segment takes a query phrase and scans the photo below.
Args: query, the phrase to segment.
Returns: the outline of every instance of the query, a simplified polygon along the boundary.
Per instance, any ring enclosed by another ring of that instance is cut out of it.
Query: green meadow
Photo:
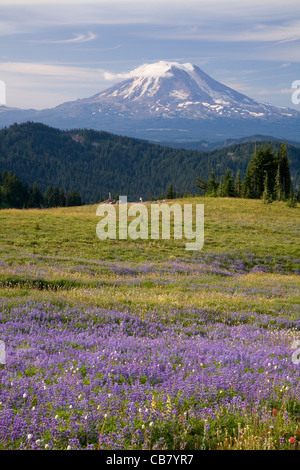
[[[226,300],[226,295],[217,286],[235,290],[236,294],[228,297],[228,308],[235,308],[236,303],[249,302],[243,295],[243,287],[258,287],[264,292],[272,291],[272,296],[254,296],[252,302],[281,304],[289,291],[296,293],[299,268],[299,247],[300,207],[290,209],[282,201],[266,205],[256,200],[217,198],[192,198],[172,201],[177,203],[204,204],[204,247],[198,251],[186,251],[185,240],[144,240],[98,240],[95,229],[100,218],[96,216],[97,205],[40,210],[22,210],[10,209],[1,211],[0,258],[2,262],[0,276],[3,295],[39,296],[41,289],[46,297],[55,291],[55,298],[73,298],[76,294],[79,299],[97,301],[97,290],[101,289],[101,301],[104,305],[114,302],[123,304],[129,302],[133,305],[139,303],[155,305],[154,298],[159,297],[158,306],[162,302],[172,305],[185,304],[201,306],[212,305],[218,306]],[[232,268],[231,263],[242,263],[247,270],[237,277],[228,276],[212,271],[193,275],[193,267],[198,263],[208,265],[217,260],[221,268]],[[135,270],[147,264],[152,267],[151,272],[139,273],[138,282],[133,286],[125,281],[138,277]],[[177,262],[191,266],[190,272],[186,272],[179,267],[167,272],[168,266]],[[202,287],[200,292],[195,292],[191,298],[188,294],[191,281]],[[162,286],[155,281],[169,278],[173,281]],[[119,272],[110,270],[111,264],[120,267]],[[273,292],[278,286],[278,296]],[[216,283],[215,287],[209,287],[212,282]],[[150,208],[149,204],[149,224],[150,228]],[[91,292],[85,294],[87,287]]]

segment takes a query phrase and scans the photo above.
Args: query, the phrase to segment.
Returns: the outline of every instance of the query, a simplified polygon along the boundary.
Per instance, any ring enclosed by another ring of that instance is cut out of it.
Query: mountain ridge
[[[64,131],[39,123],[28,122],[23,124],[16,124],[4,129],[0,130],[0,172],[11,171],[30,186],[35,182],[43,191],[49,186],[58,186],[66,192],[78,190],[86,203],[98,202],[102,196],[106,200],[109,193],[127,195],[129,201],[135,201],[142,197],[144,201],[154,197],[159,197],[171,183],[175,191],[183,194],[187,191],[192,194],[196,192],[195,183],[197,178],[207,180],[213,168],[217,178],[223,175],[229,166],[235,175],[239,169],[242,178],[257,143],[251,142],[240,144],[234,144],[227,148],[211,151],[200,151],[172,148],[133,138],[120,136],[102,131],[75,129]],[[288,145],[291,173],[295,189],[300,181],[300,148]],[[276,150],[281,142],[273,142],[272,147]]]

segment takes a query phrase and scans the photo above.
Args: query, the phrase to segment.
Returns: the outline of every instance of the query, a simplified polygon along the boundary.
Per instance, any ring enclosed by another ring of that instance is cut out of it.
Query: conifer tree
[[[266,174],[264,181],[264,190],[262,195],[262,199],[264,203],[270,203],[272,202],[272,198],[271,193],[269,187],[269,181],[268,174]]]
[[[66,197],[65,193],[63,189],[60,189],[59,192],[59,198],[60,204],[58,204],[62,207],[66,206]]]
[[[224,186],[223,177],[221,177],[216,193],[217,196],[220,197],[224,197]]]
[[[81,197],[78,191],[74,190],[72,190],[67,194],[66,201],[66,205],[69,206],[78,206],[82,205],[82,202]]]
[[[31,208],[38,208],[42,207],[43,203],[43,196],[37,184],[38,183],[34,183],[32,187],[29,191],[28,207]]]
[[[224,176],[223,189],[223,193],[224,197],[234,197],[234,181],[233,177],[232,172],[228,167],[227,169]]]
[[[292,187],[290,174],[288,156],[286,142],[284,141],[281,146],[280,148],[279,155],[279,161],[278,163],[280,167],[280,173],[281,183],[284,193],[285,198],[289,197],[291,188]]]
[[[214,171],[212,169],[207,185],[207,190],[206,195],[215,197],[216,195],[217,197],[217,191],[219,184],[220,183],[216,180]]]
[[[54,188],[53,195],[53,206],[55,207],[59,207],[60,205],[60,190],[57,186]]]
[[[166,199],[174,199],[176,196],[175,192],[173,188],[173,185],[172,184],[168,186],[166,192]]]
[[[54,207],[54,192],[52,187],[50,186],[48,186],[44,194],[44,203],[45,207],[50,208],[50,207]]]
[[[253,154],[248,165],[244,182],[243,196],[247,198],[261,198],[264,191],[264,186],[266,174],[268,174],[268,190],[271,196],[274,190],[276,170],[277,170],[277,161],[276,156],[272,152],[269,143],[264,149],[260,146],[258,150]]]
[[[287,201],[287,205],[290,207],[296,207],[297,205],[297,199],[296,199],[292,184],[290,186],[290,190],[289,197]]]
[[[259,198],[263,191],[263,173],[262,175],[263,167],[263,150],[261,146],[255,151],[250,160],[247,168],[244,183],[244,197],[249,198]]]
[[[22,183],[22,182],[16,175],[9,171],[8,173],[4,173],[3,177],[2,196],[4,201],[11,207],[16,208],[20,208],[27,207],[29,194],[27,186]]]
[[[237,197],[241,197],[242,193],[242,181],[240,175],[240,171],[238,170],[235,180],[234,187],[234,196]]]
[[[200,189],[201,193],[203,192],[205,194],[207,190],[208,186],[207,182],[201,179],[202,178],[197,178],[195,187],[199,189]]]
[[[281,171],[280,164],[278,164],[278,167],[275,179],[274,192],[274,199],[280,201],[285,199],[285,193],[282,184]]]

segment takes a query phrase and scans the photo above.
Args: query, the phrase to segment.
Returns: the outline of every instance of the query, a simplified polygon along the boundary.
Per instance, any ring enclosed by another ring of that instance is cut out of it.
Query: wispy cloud
[[[45,39],[37,40],[31,40],[27,42],[30,42],[46,44],[66,44],[79,43],[83,43],[91,41],[97,38],[97,35],[91,32],[89,32],[85,34],[78,34],[74,36],[76,37],[66,39],[56,40],[49,40]]]
[[[246,0],[239,2],[235,0],[188,0],[184,2],[177,0],[152,0],[148,2],[142,2],[138,0],[89,0],[85,2],[78,0],[1,0],[0,8],[11,13],[10,16],[22,25],[35,25],[38,18],[39,25],[72,25],[129,24],[194,25],[205,24],[209,23],[213,30],[214,22],[221,21],[225,23],[239,20],[241,23],[258,24],[262,18],[266,18],[270,21],[277,20],[282,23],[298,17],[300,9],[299,0]],[[18,12],[24,13],[18,16]]]
[[[156,35],[156,39],[191,40],[208,40],[212,42],[276,42],[277,44],[287,42],[293,42],[300,39],[300,21],[298,20],[279,25],[264,23],[251,25],[239,23],[224,23],[222,26],[215,23],[214,27],[202,25],[198,26],[194,25],[189,27],[170,27],[164,30],[160,29]],[[146,31],[137,33],[145,37],[149,36],[153,37],[153,32]]]
[[[0,62],[0,71],[3,72],[18,74],[23,74],[37,76],[46,76],[62,78],[65,77],[69,80],[91,80],[93,81],[100,78],[103,78],[104,71],[97,69],[90,68],[84,67],[75,67],[63,65],[51,64],[46,64],[38,62]]]

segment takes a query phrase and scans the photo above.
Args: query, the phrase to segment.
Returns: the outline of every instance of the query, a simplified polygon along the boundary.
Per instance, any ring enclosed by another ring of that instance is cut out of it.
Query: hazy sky
[[[193,63],[217,80],[255,99],[275,105],[291,107],[300,110],[300,105],[293,105],[291,100],[293,80],[300,80],[300,0],[180,0],[89,0],[85,1],[75,0],[0,0],[0,79],[6,83],[7,96],[5,105],[26,108],[43,108],[55,106],[63,102],[90,96],[107,88],[120,80],[116,74],[126,73],[143,64],[163,60]]]

